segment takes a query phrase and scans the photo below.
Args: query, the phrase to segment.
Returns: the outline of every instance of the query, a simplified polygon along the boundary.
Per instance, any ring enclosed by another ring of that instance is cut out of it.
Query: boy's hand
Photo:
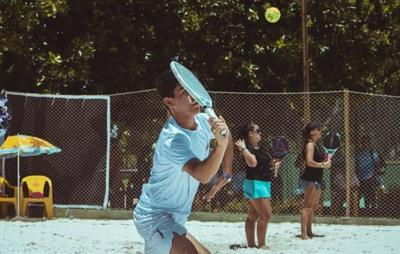
[[[228,138],[230,134],[228,127],[223,117],[221,116],[218,118],[209,117],[209,122],[211,126],[211,129],[214,135],[218,145],[224,148],[226,148],[228,144]],[[221,135],[221,131],[225,129],[227,131],[225,135]]]

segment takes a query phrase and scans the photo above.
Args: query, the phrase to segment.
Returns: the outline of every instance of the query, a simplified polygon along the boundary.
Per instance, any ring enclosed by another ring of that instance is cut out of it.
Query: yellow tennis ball
[[[280,19],[281,15],[280,10],[275,7],[269,7],[271,8],[267,8],[265,12],[265,17],[267,21],[271,23],[275,23]]]

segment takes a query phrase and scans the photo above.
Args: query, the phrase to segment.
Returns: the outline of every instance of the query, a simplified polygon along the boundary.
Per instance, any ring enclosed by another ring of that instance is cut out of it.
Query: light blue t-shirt
[[[199,185],[199,182],[183,170],[183,165],[193,158],[197,158],[202,161],[208,157],[209,153],[209,142],[214,136],[208,121],[208,115],[201,113],[195,116],[195,120],[197,124],[196,130],[190,130],[183,128],[177,123],[173,117],[169,117],[163,128],[157,141],[153,159],[153,164],[150,177],[148,183],[143,185],[141,196],[133,214],[140,216],[165,213],[171,214],[179,220],[186,220],[191,211],[193,201]]]

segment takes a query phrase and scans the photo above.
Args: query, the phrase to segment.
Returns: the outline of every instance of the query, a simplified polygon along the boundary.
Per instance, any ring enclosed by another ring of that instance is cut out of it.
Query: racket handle
[[[328,153],[328,157],[331,161],[334,156],[337,150],[336,148],[335,150],[334,150],[330,153]]]
[[[211,108],[205,108],[205,112],[209,117],[213,117],[217,119],[218,119],[218,118],[213,109]],[[222,136],[226,136],[227,132],[227,130],[226,129],[222,129],[220,132],[220,133]]]

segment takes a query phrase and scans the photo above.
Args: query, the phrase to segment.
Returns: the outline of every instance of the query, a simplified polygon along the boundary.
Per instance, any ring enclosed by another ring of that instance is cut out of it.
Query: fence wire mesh
[[[305,101],[310,100],[310,119],[318,121],[330,130],[339,132],[344,138],[341,147],[335,155],[332,168],[324,171],[323,194],[320,207],[316,213],[320,216],[360,216],[400,218],[400,205],[395,199],[400,193],[400,133],[398,129],[400,119],[397,113],[400,107],[400,97],[382,96],[350,92],[339,91],[337,92],[276,94],[211,92],[216,112],[225,118],[236,141],[239,126],[249,121],[257,123],[262,128],[262,142],[266,147],[274,136],[285,136],[289,142],[289,152],[272,183],[272,201],[273,213],[279,215],[298,215],[302,200],[299,185],[299,178],[302,169],[296,168],[295,161],[302,148],[302,129],[308,119],[305,115]],[[62,153],[49,157],[24,159],[24,167],[33,169],[24,171],[24,174],[45,173],[54,179],[58,179],[54,185],[59,194],[55,196],[55,204],[102,204],[105,187],[105,146],[106,138],[105,117],[106,104],[102,101],[85,101],[84,106],[81,101],[70,101],[67,107],[65,101],[52,101],[46,98],[35,99],[15,96],[10,98],[14,118],[13,130],[24,130],[33,135],[45,137],[63,149]],[[150,174],[154,146],[160,130],[167,117],[167,112],[155,90],[142,91],[111,96],[111,122],[112,128],[110,154],[110,193],[108,206],[113,208],[132,209],[140,195],[142,186],[147,180]],[[245,174],[243,161],[235,148],[234,161],[234,179],[220,191],[210,204],[201,199],[214,182],[200,186],[193,205],[193,211],[240,213],[247,213],[247,203],[242,194],[242,184]],[[383,173],[368,175],[368,164],[377,154],[384,159],[386,165]],[[370,137],[369,145],[363,150],[361,144],[365,137]],[[355,170],[365,166],[367,169]],[[59,105],[46,106],[53,103]]]
[[[25,157],[20,159],[21,179],[29,175],[40,174],[48,176],[52,180],[55,204],[72,205],[102,206],[105,192],[105,168],[107,136],[107,104],[105,99],[38,97],[8,94],[11,112],[13,117],[8,135],[21,134],[40,137],[61,148],[62,152],[57,154],[32,157]],[[6,159],[5,164],[5,174],[12,184],[16,185],[16,159]]]

